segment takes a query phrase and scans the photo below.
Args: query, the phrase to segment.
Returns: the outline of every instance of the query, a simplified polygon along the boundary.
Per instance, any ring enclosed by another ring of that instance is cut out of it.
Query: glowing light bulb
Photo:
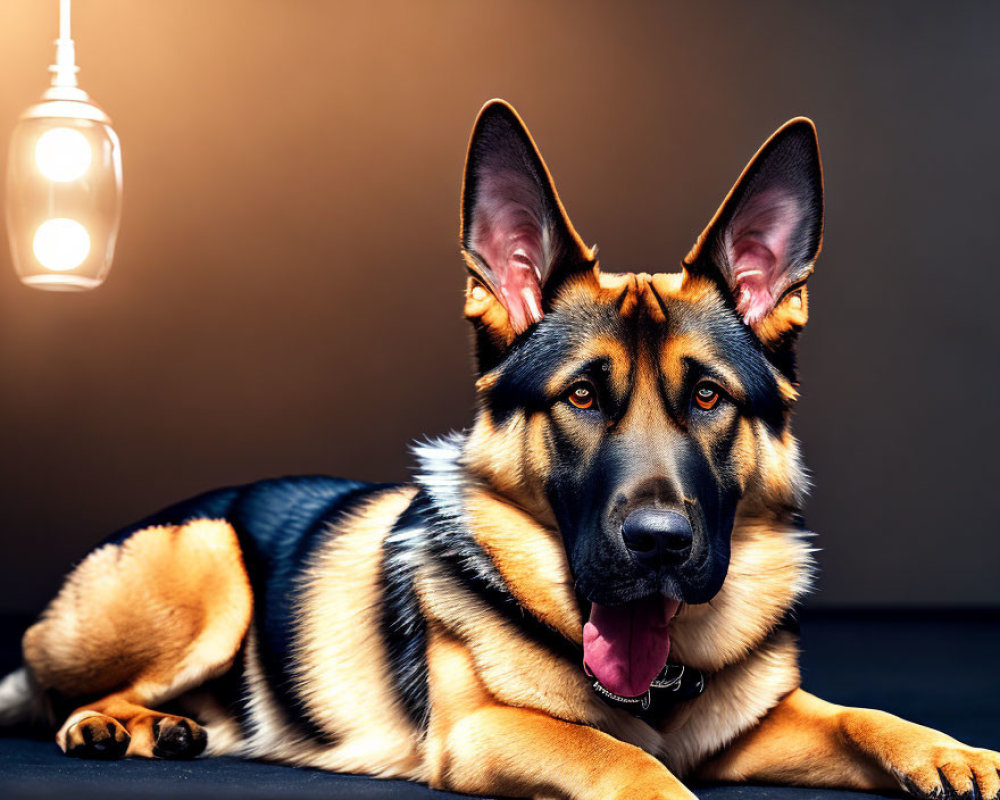
[[[122,165],[121,146],[109,116],[78,86],[75,48],[70,29],[70,0],[60,0],[59,29],[51,86],[20,117],[12,132],[6,165],[5,224],[13,265],[23,284],[48,291],[76,291],[94,289],[103,283],[111,266],[120,225],[122,204]]]
[[[68,182],[80,178],[87,170],[90,165],[92,156],[90,144],[82,133],[76,129],[65,127],[57,127],[45,131],[39,138],[35,147],[35,160],[38,168],[44,176],[55,182]]]
[[[73,269],[81,265],[87,257],[90,251],[91,244],[89,235],[83,225],[74,220],[66,218],[55,218],[46,221],[39,226],[33,238],[33,251],[36,258],[45,268],[55,271],[64,271]]]

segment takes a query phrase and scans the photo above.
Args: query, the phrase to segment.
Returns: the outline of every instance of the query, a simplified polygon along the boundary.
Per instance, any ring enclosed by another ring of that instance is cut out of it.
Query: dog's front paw
[[[1000,795],[1000,753],[983,749],[968,747],[955,741],[954,745],[937,746],[924,753],[914,754],[912,759],[901,758],[901,763],[894,765],[893,772],[903,789],[909,793],[918,797],[939,800],[955,800],[962,797],[971,800],[996,800]]]

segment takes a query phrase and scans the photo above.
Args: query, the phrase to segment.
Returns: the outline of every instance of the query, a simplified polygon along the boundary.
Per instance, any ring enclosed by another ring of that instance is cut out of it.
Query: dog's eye
[[[570,403],[577,408],[585,410],[593,408],[595,404],[595,392],[592,385],[586,382],[581,382],[571,387],[568,393],[567,398]]]
[[[697,386],[694,393],[694,398],[695,402],[700,409],[707,411],[715,407],[719,399],[720,395],[719,390],[711,384],[703,383]]]

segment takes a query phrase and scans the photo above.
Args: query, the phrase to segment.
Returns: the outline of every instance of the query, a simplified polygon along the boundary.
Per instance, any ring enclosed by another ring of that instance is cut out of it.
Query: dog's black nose
[[[650,569],[657,570],[664,566],[680,564],[688,557],[692,546],[693,532],[688,519],[678,512],[649,508],[643,508],[634,511],[627,516],[622,526],[622,532],[625,545],[639,562]]]

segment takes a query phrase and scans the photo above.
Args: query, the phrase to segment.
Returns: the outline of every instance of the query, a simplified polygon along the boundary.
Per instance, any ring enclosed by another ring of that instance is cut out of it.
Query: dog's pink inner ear
[[[554,252],[556,238],[550,224],[545,220],[544,201],[539,195],[537,184],[528,177],[511,170],[480,175],[469,234],[468,248],[485,262],[493,289],[507,310],[514,331],[520,333],[542,318],[542,287],[558,254]]]
[[[791,241],[801,223],[803,212],[794,193],[778,188],[771,188],[763,192],[750,195],[735,212],[723,238],[724,256],[738,310],[747,324],[753,325],[769,313],[789,283]]]

